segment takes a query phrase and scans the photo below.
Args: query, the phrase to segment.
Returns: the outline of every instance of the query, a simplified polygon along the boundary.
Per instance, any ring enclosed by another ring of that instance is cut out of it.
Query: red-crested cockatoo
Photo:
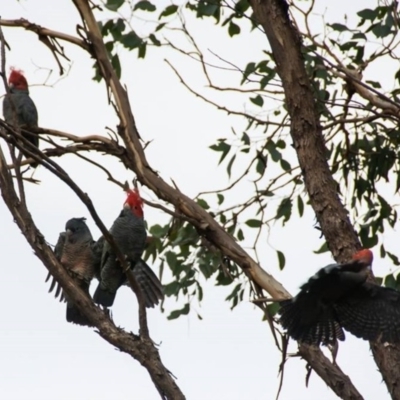
[[[163,299],[163,289],[161,283],[155,274],[145,262],[141,258],[143,252],[145,248],[147,235],[143,215],[143,202],[137,189],[128,191],[126,200],[120,214],[111,227],[110,233],[119,249],[126,259],[143,294],[146,307],[153,307],[159,303],[159,300]],[[116,294],[119,287],[127,283],[127,278],[125,273],[121,267],[114,250],[108,242],[102,236],[97,243],[97,247],[102,247],[102,254],[99,275],[99,284],[94,294],[93,298],[95,302],[105,307],[109,307],[113,305]]]
[[[317,345],[321,343],[325,345],[335,344],[337,340],[345,340],[344,329],[356,336],[365,340],[387,342],[400,342],[400,292],[390,288],[380,286],[372,282],[367,281],[368,274],[372,264],[373,256],[372,251],[364,249],[356,253],[350,262],[342,264],[333,264],[321,269],[302,286],[300,291],[294,298],[280,302],[280,321],[290,337],[300,342]]]
[[[38,127],[38,113],[35,105],[29,94],[29,90],[27,81],[22,71],[12,68],[9,78],[9,85],[10,93],[5,95],[3,102],[3,114],[5,122],[15,127],[17,126],[27,131],[31,128],[35,128]],[[27,140],[35,146],[39,148],[39,135],[33,132],[29,133],[24,132],[23,135]],[[37,163],[31,163],[32,167],[36,167]]]

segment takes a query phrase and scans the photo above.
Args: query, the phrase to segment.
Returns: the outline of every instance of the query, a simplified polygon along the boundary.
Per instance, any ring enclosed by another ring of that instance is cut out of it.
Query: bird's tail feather
[[[78,325],[92,327],[94,326],[78,309],[75,305],[71,303],[67,303],[67,305],[66,318],[68,322],[77,324]]]
[[[55,288],[55,298],[59,298],[60,303],[65,301],[65,297],[61,287],[54,277],[52,276],[50,272],[49,272],[45,282],[47,282],[52,278],[49,290],[48,292],[51,293]]]
[[[100,282],[93,296],[93,298],[94,302],[101,305],[105,307],[111,307],[113,304],[116,296],[116,292],[112,293],[102,288]]]
[[[138,283],[142,291],[144,298],[146,307],[151,308],[158,304],[164,297],[162,284],[158,278],[148,265],[142,260],[139,260],[135,265],[133,269],[134,276]]]

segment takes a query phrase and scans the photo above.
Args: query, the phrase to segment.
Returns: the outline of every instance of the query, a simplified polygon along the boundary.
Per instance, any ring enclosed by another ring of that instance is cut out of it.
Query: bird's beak
[[[14,88],[14,84],[10,83],[9,86],[10,89],[13,89]]]
[[[72,234],[73,233],[72,230],[68,229],[66,229],[66,233],[68,236]]]

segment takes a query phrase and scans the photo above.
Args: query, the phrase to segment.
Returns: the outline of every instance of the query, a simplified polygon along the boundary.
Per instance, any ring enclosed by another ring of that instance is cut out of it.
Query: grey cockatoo
[[[334,264],[321,269],[302,286],[299,294],[292,299],[286,300],[280,302],[281,323],[291,337],[298,341],[310,344],[333,344],[338,340],[345,340],[344,329],[365,340],[400,343],[400,292],[390,288],[380,286],[367,280],[368,275],[373,259],[372,251],[364,249],[354,254],[353,259],[345,264]]]
[[[94,249],[95,242],[94,242],[90,231],[85,222],[85,218],[72,218],[66,223],[65,232],[60,233],[58,241],[55,247],[54,253],[63,266],[85,292],[89,295],[89,289],[90,283],[99,267],[100,258]],[[88,320],[82,315],[73,303],[69,300],[67,295],[63,293],[61,289],[54,278],[49,291],[52,291],[56,286],[56,297],[60,296],[62,301],[64,297],[67,302],[67,308],[66,317],[67,321],[81,325],[92,326]],[[46,281],[52,276],[49,274]]]
[[[35,105],[29,94],[28,83],[21,71],[12,68],[9,78],[9,83],[10,93],[5,96],[3,102],[3,115],[6,122],[11,125],[18,126],[27,130],[30,128],[34,128],[38,126],[38,113]],[[34,146],[39,147],[39,135],[36,133],[23,133],[24,137],[31,142]],[[37,163],[32,163],[33,168],[37,166]]]
[[[163,297],[163,291],[161,283],[157,277],[147,264],[141,259],[146,243],[147,234],[143,217],[143,202],[137,189],[128,191],[128,195],[120,214],[111,227],[110,232],[120,250],[125,257],[142,291],[144,298],[146,307],[154,307]],[[99,284],[94,294],[93,298],[95,302],[106,307],[112,306],[118,289],[122,285],[127,284],[127,278],[118,261],[115,252],[110,245],[102,236],[96,244],[97,248],[102,248],[102,254],[99,273]]]

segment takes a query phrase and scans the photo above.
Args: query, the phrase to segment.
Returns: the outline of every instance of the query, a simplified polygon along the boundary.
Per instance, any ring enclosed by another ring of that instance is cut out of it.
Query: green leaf
[[[156,9],[156,8],[151,2],[146,0],[142,0],[142,1],[137,2],[134,7],[134,10],[140,9],[141,10],[150,12],[154,12]]]
[[[200,270],[203,274],[206,279],[210,278],[216,270],[215,269],[213,265],[212,266],[208,260],[201,260],[201,261],[199,264],[199,268]]]
[[[258,154],[257,158],[256,171],[262,176],[264,173],[266,169],[267,165],[267,157],[262,156],[262,154]]]
[[[384,25],[380,23],[374,25],[371,30],[374,35],[378,38],[383,38],[387,36],[391,33],[391,27],[387,25]]]
[[[377,17],[378,11],[378,10],[365,9],[358,12],[357,15],[363,19],[368,20],[373,20]]]
[[[243,76],[241,83],[242,84],[246,81],[249,75],[255,72],[257,68],[256,69],[256,64],[253,62],[249,62],[251,63],[248,63],[244,71]]]
[[[277,149],[275,143],[271,140],[269,140],[266,145],[266,148],[270,154],[272,159],[274,162],[278,162],[281,158],[282,157],[280,152]]]
[[[270,315],[272,316],[276,315],[279,310],[280,306],[278,302],[274,303],[272,303],[267,306],[267,309]]]
[[[147,46],[147,44],[148,43],[144,42],[139,46],[138,53],[138,58],[145,58]]]
[[[121,67],[118,55],[116,53],[111,59],[111,63],[115,71],[118,78],[120,79],[121,75]]]
[[[283,253],[281,251],[277,250],[277,253],[279,265],[279,269],[282,270],[284,269],[285,265],[286,262],[285,257]]]
[[[224,201],[224,196],[221,194],[217,194],[218,200],[218,205],[221,205]]]
[[[232,282],[232,278],[223,272],[222,269],[220,269],[216,277],[216,285],[221,286],[226,286],[231,284]]]
[[[203,209],[208,210],[210,207],[207,202],[203,199],[200,198],[196,201]]]
[[[182,315],[186,315],[189,313],[190,309],[190,304],[187,303],[182,309],[172,311],[168,317],[166,318],[169,320],[177,319],[178,318]]]
[[[211,147],[209,148],[215,151],[222,152],[222,154],[218,164],[222,164],[221,163],[227,155],[229,152],[231,148],[231,145],[227,144],[222,138],[222,140],[220,139],[219,143],[216,145],[209,146]]]
[[[250,140],[249,135],[245,132],[244,131],[241,139],[241,141],[242,141],[244,145],[248,145],[250,144]]]
[[[159,19],[169,16],[177,12],[178,8],[178,6],[176,5],[169,5],[163,10],[159,17]]]
[[[169,251],[165,254],[166,260],[172,272],[174,273],[177,265],[178,265],[177,255],[171,251]]]
[[[219,9],[220,7],[218,3],[214,1],[200,1],[198,4],[196,17],[198,18],[202,18],[204,16],[214,16],[217,20],[218,22],[219,18]]]
[[[225,299],[226,300],[231,300],[235,298],[238,294],[242,286],[242,283],[240,283],[236,285],[232,291]]]
[[[107,0],[106,4],[105,5],[106,8],[112,11],[116,11],[123,5],[124,1],[125,0]]]
[[[281,159],[280,162],[281,167],[284,171],[289,172],[291,171],[291,166],[289,162],[283,159]]]
[[[151,226],[150,230],[150,234],[156,238],[160,238],[164,237],[167,233],[169,229],[169,227],[168,225],[164,226],[163,227],[158,224]]]
[[[352,37],[352,39],[358,39],[367,40],[367,38],[365,34],[361,32],[356,32]]]
[[[276,142],[276,147],[281,149],[285,149],[286,147],[286,142],[284,140],[280,139]]]
[[[112,56],[112,52],[114,48],[114,41],[109,41],[111,42],[106,42],[105,45],[107,52],[109,53],[110,57]]]
[[[302,198],[300,194],[297,198],[297,204],[299,216],[302,217],[304,213],[304,203]]]
[[[338,31],[339,32],[348,31],[348,29],[345,25],[338,23],[334,23],[332,24],[328,24],[328,26],[329,26],[334,30]]]
[[[382,87],[380,83],[381,82],[376,81],[366,80],[366,84],[367,83],[372,86],[372,87],[376,89],[380,89]]]
[[[227,172],[230,179],[231,176],[231,170],[234,162],[236,158],[236,154],[234,155],[233,156],[229,162],[227,166]]]
[[[248,0],[239,0],[235,5],[235,11],[238,13],[243,14],[250,6]]]
[[[162,29],[166,24],[167,23],[162,23],[158,24],[155,30],[155,32],[156,32]]]
[[[292,206],[292,200],[289,198],[284,198],[279,205],[277,210],[276,219],[284,218],[283,219],[283,225],[289,220],[291,216]]]
[[[378,237],[375,233],[371,233],[371,236],[370,234],[370,230],[368,226],[362,226],[359,232],[360,238],[361,243],[364,248],[371,248],[377,245],[378,241]]]
[[[124,45],[123,46],[131,50],[138,47],[142,44],[143,40],[133,31],[129,32],[129,33],[122,35],[120,42]]]
[[[197,281],[197,287],[198,301],[201,302],[203,298],[203,290],[199,283]]]
[[[174,296],[175,296],[178,294],[180,287],[180,285],[178,281],[174,281],[164,286],[163,287],[163,291],[165,295],[169,297]]]
[[[252,228],[260,228],[262,226],[262,222],[259,220],[254,219],[250,219],[245,222],[246,224],[247,225]]]
[[[312,251],[316,254],[322,254],[329,251],[327,243],[328,242],[324,242],[320,248],[321,249],[319,249],[315,251]]]
[[[396,280],[393,274],[388,274],[384,279],[384,286],[385,286],[389,288],[395,289],[396,287]]]
[[[389,258],[390,258],[394,265],[399,266],[400,264],[398,257],[392,253],[388,252],[386,252]],[[398,278],[400,275],[399,273]]]
[[[114,20],[112,20],[107,21],[107,23],[103,26],[102,31],[103,36],[106,36],[110,32],[114,40],[119,41],[125,28],[126,28],[125,23],[122,18],[118,18],[115,23]]]
[[[230,21],[229,25],[228,30],[229,35],[232,37],[235,35],[240,34],[240,27],[236,24],[234,22]]]
[[[262,107],[264,103],[264,102],[263,98],[259,95],[255,96],[257,97],[251,98],[250,97],[250,101],[254,104],[260,107]]]
[[[149,37],[149,38],[154,45],[157,46],[161,46],[161,43],[154,34],[150,34]]]

